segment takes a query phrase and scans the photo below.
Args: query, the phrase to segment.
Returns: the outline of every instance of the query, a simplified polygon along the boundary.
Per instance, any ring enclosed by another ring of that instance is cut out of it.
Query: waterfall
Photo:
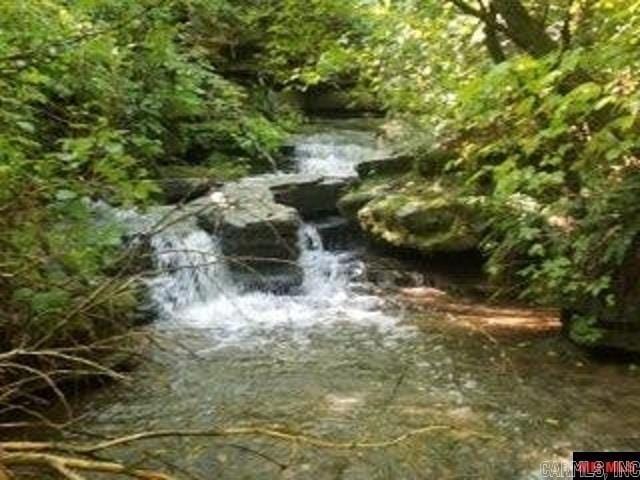
[[[152,297],[162,315],[166,317],[174,316],[191,305],[203,303],[219,295],[221,291],[234,292],[235,287],[231,281],[218,244],[215,238],[189,222],[189,229],[182,226],[170,228],[165,232],[153,236],[151,242],[154,253],[154,262],[159,274],[150,281]]]
[[[362,265],[351,252],[332,252],[324,249],[321,237],[313,225],[304,223],[299,233],[301,255],[299,261],[304,277],[301,289],[294,294],[282,295],[261,291],[244,291],[231,280],[215,239],[194,224],[176,231],[173,227],[157,235],[153,241],[155,263],[162,273],[150,281],[152,297],[165,319],[165,326],[170,328],[185,326],[209,330],[214,333],[220,343],[234,343],[260,339],[264,340],[266,335],[286,329],[295,336],[314,326],[369,319],[387,320],[379,310],[380,300],[374,296],[352,293],[353,279],[362,273]]]
[[[356,165],[366,160],[370,160],[381,155],[384,151],[376,145],[375,135],[370,132],[366,132],[351,130],[347,130],[342,132],[320,133],[306,136],[300,139],[296,146],[295,151],[296,162],[298,170],[303,173],[342,177],[356,176]]]
[[[396,321],[383,313],[381,298],[366,293],[360,282],[365,267],[353,251],[332,251],[325,248],[319,230],[311,223],[302,224],[298,237],[300,256],[298,262],[303,274],[303,282],[298,290],[285,294],[246,289],[244,285],[236,285],[226,263],[217,239],[202,229],[193,218],[165,222],[169,225],[155,232],[154,228],[172,210],[162,209],[147,214],[111,209],[110,214],[120,222],[131,235],[153,231],[150,243],[153,253],[155,273],[148,281],[152,299],[159,315],[159,321],[154,324],[158,329],[193,328],[209,332],[214,346],[235,345],[245,346],[285,336],[304,340],[313,329],[355,323],[387,330],[395,327]],[[375,137],[350,130],[339,134],[315,134],[300,139],[296,153],[297,169],[304,173],[329,172],[333,175],[352,175],[357,164],[375,151]]]

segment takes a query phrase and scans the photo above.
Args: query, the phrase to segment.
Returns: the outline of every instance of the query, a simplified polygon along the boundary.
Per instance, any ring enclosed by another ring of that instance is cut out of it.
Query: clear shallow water
[[[414,437],[388,449],[351,451],[327,450],[262,438],[174,439],[147,442],[117,454],[125,459],[154,467],[184,470],[201,479],[300,479],[391,480],[443,478],[534,479],[541,460],[567,459],[573,449],[640,449],[640,380],[629,366],[603,363],[583,356],[559,338],[544,336],[515,336],[496,340],[430,314],[409,312],[392,294],[382,295],[364,280],[366,265],[355,251],[332,252],[325,250],[313,225],[307,225],[299,232],[305,281],[299,294],[279,296],[262,292],[247,292],[230,280],[215,241],[191,224],[167,231],[153,241],[158,265],[173,270],[152,280],[153,294],[162,314],[153,327],[161,345],[151,349],[151,359],[133,372],[131,384],[99,390],[77,400],[78,413],[86,415],[79,428],[109,434],[156,429],[279,425],[287,429],[336,441],[387,440],[427,425],[441,425],[451,429]],[[343,130],[300,138],[297,156],[300,170],[319,168],[324,157],[331,164],[343,158],[349,165],[364,147],[375,151],[375,138],[368,132]]]

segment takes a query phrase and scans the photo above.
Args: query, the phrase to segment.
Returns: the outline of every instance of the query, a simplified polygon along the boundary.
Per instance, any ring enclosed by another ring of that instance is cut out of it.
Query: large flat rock
[[[256,281],[248,283],[259,285],[262,289],[272,283],[277,291],[301,284],[302,275],[297,263],[300,252],[298,236],[302,218],[335,211],[338,198],[349,179],[331,179],[320,176],[299,174],[274,174],[247,178],[227,184],[190,204],[190,208],[196,213],[200,226],[220,239],[222,252],[227,258],[229,266],[243,284],[247,284],[247,277],[253,276]]]
[[[337,213],[337,204],[339,199],[355,179],[340,177],[327,177],[304,175],[295,175],[295,176],[277,181],[270,187],[276,202],[293,207],[300,213],[303,218],[315,218]]]

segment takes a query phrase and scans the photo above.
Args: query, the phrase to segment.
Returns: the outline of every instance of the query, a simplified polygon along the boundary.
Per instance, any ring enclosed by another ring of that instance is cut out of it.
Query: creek
[[[190,222],[170,228],[152,239],[156,265],[165,271],[150,281],[151,293],[159,314],[151,328],[157,339],[147,360],[131,373],[131,382],[84,394],[74,401],[82,430],[111,434],[158,429],[181,429],[241,426],[275,426],[336,442],[388,440],[429,425],[447,427],[412,437],[386,449],[328,450],[264,437],[180,438],[147,441],[118,452],[124,458],[151,466],[190,471],[194,478],[217,479],[403,480],[445,478],[536,479],[542,461],[568,461],[572,450],[640,449],[640,383],[634,368],[585,356],[555,333],[516,333],[498,338],[457,324],[455,320],[406,305],[396,292],[379,287],[367,274],[373,256],[361,242],[332,242],[323,236],[318,222],[307,222],[299,229],[301,287],[282,294],[250,289],[234,280],[220,254],[218,240]],[[378,146],[373,131],[345,122],[319,126],[295,139],[294,168],[303,173],[352,175],[356,164],[376,153]]]

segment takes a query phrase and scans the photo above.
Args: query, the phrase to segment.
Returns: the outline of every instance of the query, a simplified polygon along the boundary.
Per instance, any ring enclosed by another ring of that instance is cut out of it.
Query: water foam
[[[167,320],[164,324],[165,328],[186,327],[206,330],[212,333],[218,345],[260,343],[286,336],[303,342],[314,329],[347,323],[368,326],[391,332],[396,326],[396,320],[382,313],[382,300],[375,296],[354,292],[355,280],[362,272],[363,264],[350,252],[331,252],[324,249],[320,236],[314,226],[305,225],[300,229],[299,239],[301,251],[300,264],[305,278],[300,292],[294,295],[279,295],[262,291],[242,291],[232,282],[220,257],[218,245],[208,236],[195,232],[183,235],[173,235],[154,243],[158,266],[163,265],[168,271],[152,282],[153,296]]]
[[[335,252],[325,249],[317,228],[310,224],[303,224],[299,232],[300,257],[298,261],[304,275],[303,285],[296,294],[280,295],[264,291],[249,291],[235,284],[225,262],[217,239],[200,228],[192,217],[172,223],[169,213],[168,225],[150,235],[157,273],[148,280],[152,299],[159,313],[158,328],[191,328],[206,331],[211,335],[214,345],[234,345],[243,346],[285,338],[292,338],[303,341],[320,328],[335,328],[340,325],[355,325],[398,334],[397,319],[383,313],[383,301],[377,296],[368,293],[359,282],[365,267],[353,252]],[[348,176],[353,174],[358,163],[376,155],[375,137],[370,133],[354,131],[331,133],[315,134],[300,138],[296,151],[297,169],[304,173],[323,173]],[[162,211],[144,215],[129,211],[115,211],[116,218],[127,226],[130,233],[150,232],[163,222]]]
[[[370,160],[382,155],[383,151],[376,141],[375,135],[369,132],[363,132],[351,130],[345,130],[340,132],[328,133],[321,133],[300,137],[296,145],[295,152],[297,166],[300,173],[316,174],[330,176],[347,177],[356,175],[356,166],[363,161]]]

